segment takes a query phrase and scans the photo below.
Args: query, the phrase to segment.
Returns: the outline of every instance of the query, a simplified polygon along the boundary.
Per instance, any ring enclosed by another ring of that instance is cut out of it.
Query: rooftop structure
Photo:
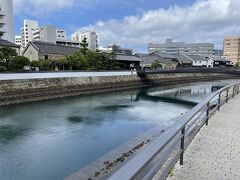
[[[122,48],[120,45],[116,44],[112,44],[110,45],[106,48],[100,48],[100,50],[104,52],[111,53],[126,55],[133,55],[133,50],[131,49],[126,48]]]

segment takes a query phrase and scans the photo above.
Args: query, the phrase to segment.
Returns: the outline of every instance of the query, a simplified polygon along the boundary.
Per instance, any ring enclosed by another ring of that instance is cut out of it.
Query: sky
[[[201,42],[209,42],[214,43],[216,49],[223,49],[223,37],[229,35],[240,35],[240,0],[13,0],[14,6],[15,28],[16,34],[19,34],[19,30],[23,25],[23,19],[38,20],[40,25],[53,25],[57,27],[66,29],[69,37],[75,32],[90,29],[100,34],[100,46],[106,47],[109,44],[117,43],[127,48],[132,48],[136,51],[141,52],[147,52],[148,43],[163,43],[166,38],[171,38],[175,41],[183,41],[188,43]]]

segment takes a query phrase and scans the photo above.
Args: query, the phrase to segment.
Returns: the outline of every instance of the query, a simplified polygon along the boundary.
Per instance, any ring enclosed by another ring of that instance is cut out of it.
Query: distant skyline
[[[77,30],[88,29],[92,29],[100,34],[100,46],[106,46],[112,43],[117,43],[128,48],[132,48],[136,51],[146,51],[149,42],[156,43],[163,43],[166,38],[171,38],[175,41],[194,42],[211,42],[215,44],[215,48],[219,49],[223,49],[223,37],[227,35],[236,35],[240,34],[240,21],[239,0],[149,0],[85,0],[13,0],[14,6],[15,28],[15,33],[18,35],[24,19],[38,20],[41,25],[51,24],[57,27],[66,29],[69,36]]]

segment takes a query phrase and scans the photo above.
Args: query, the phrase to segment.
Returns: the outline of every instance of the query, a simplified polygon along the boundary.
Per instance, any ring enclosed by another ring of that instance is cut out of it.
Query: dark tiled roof
[[[173,55],[166,53],[152,53],[162,58],[167,59],[177,59],[175,55]]]
[[[141,59],[145,62],[142,64],[151,64],[157,60],[158,61],[163,64],[167,64],[165,65],[170,64],[175,64],[177,63],[170,60],[172,59],[165,59],[161,57],[157,56],[159,55],[153,54],[152,55],[141,57]]]
[[[190,58],[188,59],[191,59],[193,61],[205,61],[209,60],[209,57],[205,56],[195,55],[185,55]]]
[[[140,57],[145,57],[149,56],[149,54],[143,53],[136,53],[135,56],[139,57],[142,58]]]
[[[141,59],[133,55],[125,55],[117,54],[116,56],[116,60],[121,61],[134,61],[138,62],[143,61]]]
[[[215,61],[221,61],[225,62],[226,61],[231,61],[228,59],[224,58],[220,56],[218,56],[214,55],[216,56],[211,56],[211,58]]]
[[[0,39],[0,46],[13,47],[19,48],[19,46],[13,43],[6,40]]]
[[[192,63],[192,59],[191,61],[186,55],[174,55],[177,59],[178,62],[186,63],[190,63],[188,64]]]
[[[80,50],[80,48],[75,47],[71,47],[67,46],[57,45],[53,43],[43,42],[37,41],[33,41],[35,42],[30,42],[29,45],[31,45],[41,53],[50,54],[67,55],[71,54]]]

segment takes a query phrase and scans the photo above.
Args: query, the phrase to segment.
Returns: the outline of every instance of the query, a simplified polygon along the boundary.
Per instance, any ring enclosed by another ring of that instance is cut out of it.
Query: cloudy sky
[[[86,29],[92,29],[100,34],[100,46],[106,46],[112,43],[118,43],[125,47],[133,48],[136,51],[146,51],[148,42],[161,43],[167,38],[172,38],[176,41],[195,42],[214,42],[217,49],[222,49],[223,43],[223,37],[226,35],[240,35],[240,0],[13,0],[14,4],[14,8],[16,29],[16,34],[18,34],[19,30],[23,23],[23,19],[27,19],[38,20],[41,25],[49,24],[54,25],[60,28],[66,28],[69,37],[75,31]]]

